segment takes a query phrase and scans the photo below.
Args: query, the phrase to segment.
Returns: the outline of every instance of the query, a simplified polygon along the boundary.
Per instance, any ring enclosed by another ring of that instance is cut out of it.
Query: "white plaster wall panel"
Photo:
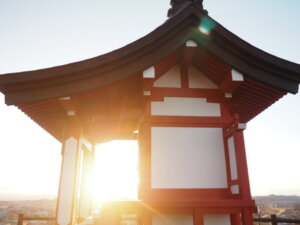
[[[199,88],[212,89],[216,89],[219,87],[210,80],[201,72],[199,70],[192,66],[189,67],[188,75],[189,79],[188,80],[189,84],[189,88]]]
[[[242,74],[234,69],[233,68],[231,72],[232,76],[232,80],[235,81],[244,81],[244,79],[243,74]]]
[[[192,215],[182,214],[165,214],[161,215],[153,215],[152,220],[152,225],[193,225],[193,217]]]
[[[236,180],[238,179],[237,168],[236,161],[236,157],[234,143],[234,137],[230,137],[227,141],[228,144],[229,156],[230,165],[231,177],[232,180]]]
[[[144,91],[143,94],[145,96],[151,96],[151,91]]]
[[[71,218],[73,198],[73,188],[76,177],[75,170],[76,170],[76,166],[78,147],[78,141],[74,137],[70,137],[65,143],[64,150],[62,170],[61,179],[60,191],[59,195],[59,199],[58,216],[57,221],[59,225],[67,225],[71,222]]]
[[[245,123],[239,123],[238,125],[238,129],[241,130],[245,130],[247,128],[247,124]]]
[[[151,130],[151,184],[152,188],[169,189],[182,189],[227,188],[227,181],[225,161],[222,130],[221,128],[199,128],[177,127],[152,127]]]
[[[151,115],[174,116],[201,116],[220,117],[221,115],[220,104],[216,103],[208,103],[206,99],[207,98],[191,98],[171,97],[164,97],[164,102],[151,102]]]
[[[197,47],[197,43],[196,42],[192,40],[188,40],[186,43],[186,46],[189,47]]]
[[[149,68],[144,71],[143,72],[143,78],[155,78],[155,69],[153,66]]]
[[[232,185],[231,188],[231,193],[234,194],[239,194],[239,185]]]
[[[180,70],[178,66],[174,66],[164,74],[155,81],[153,85],[154,87],[158,87],[175,88],[180,88],[181,86]]]
[[[231,225],[230,219],[230,215],[228,214],[205,214],[204,217],[204,225]]]

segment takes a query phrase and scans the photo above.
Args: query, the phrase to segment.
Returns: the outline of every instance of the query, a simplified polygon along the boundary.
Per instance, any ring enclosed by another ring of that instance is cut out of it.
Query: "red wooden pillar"
[[[241,225],[241,218],[239,213],[234,213],[236,214],[232,214],[230,215],[231,225]]]
[[[245,225],[253,225],[253,220],[252,211],[250,209],[246,208],[243,210],[242,219],[242,224]]]
[[[194,211],[194,225],[204,225],[204,216],[203,212],[199,209],[196,208]]]
[[[233,135],[234,139],[234,143],[236,156],[237,170],[240,187],[240,193],[243,199],[251,199],[250,185],[249,180],[247,162],[245,149],[243,131],[241,130],[236,130]]]
[[[249,179],[246,154],[244,141],[243,130],[238,129],[233,133],[235,150],[236,157],[237,169],[238,176],[240,188],[240,194],[242,199],[251,199],[251,195]],[[244,208],[242,214],[241,220],[243,225],[253,225],[253,221],[252,210],[248,208]]]

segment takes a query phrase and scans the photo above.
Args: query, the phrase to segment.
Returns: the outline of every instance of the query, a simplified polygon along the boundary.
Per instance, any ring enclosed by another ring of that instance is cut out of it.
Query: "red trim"
[[[245,172],[246,159],[242,152],[244,151],[244,146],[242,136],[238,133],[237,126],[239,119],[238,115],[231,116],[228,103],[224,102],[220,102],[220,94],[219,90],[204,89],[172,88],[153,88],[152,93],[145,111],[143,123],[141,127],[139,135],[141,164],[140,169],[140,191],[139,196],[143,203],[152,209],[152,213],[179,214],[183,212],[190,212],[190,208],[197,209],[194,214],[194,225],[204,224],[203,214],[215,214],[219,213],[231,215],[231,220],[235,221],[235,225],[241,225],[236,222],[238,215],[244,214],[243,208],[247,207],[249,212],[256,211],[255,202],[251,200],[248,176],[248,171]],[[214,127],[223,128],[223,141],[225,154],[227,178],[228,188],[218,189],[155,189],[151,188],[151,127]],[[193,97],[197,98],[201,97],[213,100],[220,104],[221,113],[221,117],[200,117],[178,116],[151,116],[151,100],[158,100],[163,101],[165,96],[172,97]],[[238,174],[238,180],[231,180],[229,154],[227,139],[234,134],[234,141],[236,153]],[[239,185],[240,194],[231,194],[231,185]],[[175,210],[179,206],[181,210]],[[167,209],[162,210],[165,206]]]
[[[195,209],[194,212],[194,225],[204,225],[204,214],[203,214],[201,209]]]
[[[182,63],[180,63],[182,67],[184,67],[188,68],[192,61],[193,61],[194,55],[196,51],[197,47],[185,46],[182,57],[181,62]]]
[[[112,224],[114,222],[118,222],[122,214],[136,214],[141,217],[143,224],[152,225],[152,219],[154,215],[183,214],[189,215],[193,215],[194,223],[196,225],[204,225],[204,215],[209,214],[230,214],[231,224],[234,225],[240,225],[240,215],[243,215],[244,220],[249,221],[256,209],[253,200],[208,200],[206,201],[127,201],[115,202],[106,204],[103,209],[104,213],[105,220],[108,224]]]
[[[241,217],[240,213],[234,213],[236,214],[232,214],[230,215],[231,225],[241,225]]]
[[[170,208],[166,207],[165,207],[163,208],[158,208],[154,211],[157,213],[162,214],[190,214],[192,215],[194,211],[192,207],[188,208],[182,207],[183,208],[179,207],[175,208],[169,207]]]
[[[224,103],[221,103],[220,106],[221,114],[222,118],[228,121],[231,121],[232,119],[230,113],[228,104]]]
[[[242,208],[238,208],[229,207],[225,208],[205,208],[201,209],[202,213],[207,214],[225,214],[240,213],[242,212]]]
[[[231,180],[229,184],[232,185],[239,185],[241,183],[237,180]]]
[[[143,78],[143,91],[146,91],[151,90],[152,87],[155,80],[154,78]]]
[[[156,99],[156,98],[167,97],[193,97],[202,98],[213,99],[217,101],[221,99],[219,97],[220,95],[220,91],[217,89],[205,89],[191,88],[193,89],[187,88],[165,88],[153,87],[152,90],[151,99],[152,101]]]
[[[236,131],[233,136],[234,138],[234,143],[236,156],[237,170],[238,174],[238,178],[240,182],[239,189],[240,187],[240,193],[244,199],[251,199],[250,187],[249,180],[247,165],[246,157],[245,148],[244,144],[243,131]]]
[[[226,120],[222,117],[201,117],[189,116],[191,117],[185,116],[149,116],[148,121],[153,124],[160,124],[157,126],[178,126],[182,127],[186,126],[193,127],[205,127],[209,126],[216,127],[222,127],[228,124],[228,121]]]
[[[187,201],[175,200],[165,201],[167,200],[147,201],[121,201],[117,202],[109,203],[113,209],[118,209],[123,211],[123,208],[127,212],[131,211],[135,209],[148,209],[155,212],[160,208],[161,209],[165,208],[169,209],[176,208],[182,209],[189,208],[198,208],[202,210],[207,210],[207,212],[214,212],[211,210],[216,210],[215,212],[221,212],[219,213],[230,212],[241,212],[242,208],[249,208],[251,212],[255,212],[256,209],[254,200],[236,200],[228,199],[210,200],[193,200]],[[240,211],[235,211],[237,209]]]
[[[249,207],[255,209],[255,201],[253,200],[235,200],[223,199],[219,199],[217,200],[201,200],[197,201],[193,200],[187,201],[179,201],[181,200],[175,201],[145,201],[143,202],[152,207],[185,207],[214,208],[220,208],[241,207]]]
[[[252,213],[255,213],[251,210],[246,208],[242,211],[244,211],[242,215],[242,224],[245,225],[253,225],[253,218]]]
[[[232,196],[228,188],[216,189],[163,189],[157,189],[149,188],[149,187],[145,190],[143,198],[145,200],[164,200],[168,201],[175,200],[185,200],[189,201],[197,199],[215,199],[213,200],[220,199],[228,199]]]
[[[221,125],[215,124],[213,126],[194,124],[187,124],[187,126],[175,124],[163,124],[159,123],[155,124],[151,123],[144,123],[141,127],[139,135],[140,145],[140,189],[139,196],[141,200],[177,200],[208,199],[228,199],[232,197],[230,189],[231,188],[215,189],[155,189],[151,188],[151,127],[159,126],[176,127],[218,127]]]
[[[188,69],[188,67],[182,65],[180,68],[181,85],[182,88],[188,88],[189,84]]]
[[[231,71],[227,71],[230,73],[227,73],[225,78],[223,80],[219,87],[225,94],[225,92],[228,93],[233,93],[243,81],[233,81],[232,78],[232,73]]]
[[[231,194],[230,184],[231,180],[231,171],[229,156],[229,152],[227,142],[228,141],[224,138],[225,130],[223,127],[223,140],[224,150],[225,158],[226,170],[227,180],[228,188]]]

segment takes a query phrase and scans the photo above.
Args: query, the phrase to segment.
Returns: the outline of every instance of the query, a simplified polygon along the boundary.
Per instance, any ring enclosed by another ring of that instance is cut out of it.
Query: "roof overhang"
[[[223,27],[196,7],[191,5],[169,19],[162,25],[146,36],[122,48],[94,58],[56,67],[25,72],[6,74],[0,76],[0,91],[4,93],[6,104],[17,106],[60,141],[63,130],[66,111],[73,111],[72,107],[81,108],[80,117],[77,122],[84,123],[94,123],[98,120],[99,128],[106,120],[107,125],[102,127],[111,127],[112,131],[102,130],[102,136],[113,138],[112,133],[116,134],[116,138],[134,138],[132,131],[137,128],[143,102],[141,72],[153,65],[167,67],[177,62],[187,40],[192,40],[197,43],[198,47],[194,64],[211,73],[221,74],[229,69],[233,68],[245,75],[246,81],[237,91],[241,93],[248,93],[239,99],[233,99],[240,104],[232,104],[231,108],[241,113],[243,122],[247,122],[288,92],[297,94],[300,81],[300,65],[273,56],[256,48],[242,40]],[[214,26],[208,35],[201,32],[199,26],[204,19],[211,22]],[[67,105],[62,102],[63,98],[71,96],[73,106]],[[213,72],[202,63],[208,61],[207,66],[216,67]],[[94,100],[99,104],[95,109],[91,109]],[[122,120],[116,122],[115,119],[121,116]],[[259,98],[253,93],[259,93]],[[97,110],[98,117],[94,118]],[[257,106],[253,110],[253,105]]]

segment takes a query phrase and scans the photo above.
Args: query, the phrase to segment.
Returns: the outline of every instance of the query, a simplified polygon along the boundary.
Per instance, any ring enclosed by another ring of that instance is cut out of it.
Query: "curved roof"
[[[65,123],[75,122],[80,124],[86,136],[93,142],[100,142],[115,139],[131,139],[136,137],[133,131],[138,129],[147,97],[143,96],[143,79],[142,72],[151,66],[155,66],[155,72],[158,77],[183,60],[186,51],[185,47],[186,41],[192,40],[198,44],[190,64],[203,73],[220,88],[233,68],[244,75],[245,81],[235,89],[231,99],[227,104],[231,113],[239,113],[241,123],[247,122],[271,105],[288,92],[297,94],[300,81],[300,65],[278,58],[260,50],[247,43],[223,27],[207,15],[205,11],[190,3],[186,7],[177,12],[162,25],[146,36],[122,48],[97,57],[65,65],[32,71],[0,75],[0,91],[4,93],[6,104],[15,105],[58,140],[63,140]],[[208,36],[201,32],[198,26],[206,22],[213,28]],[[155,94],[156,90],[153,86],[151,93]],[[76,110],[76,116],[68,116],[69,113],[74,114]],[[215,101],[224,101],[218,97]]]
[[[202,48],[214,55],[223,62],[236,69],[248,77],[280,90],[292,93],[297,93],[300,80],[300,65],[276,57],[254,47],[230,32],[192,4],[169,19],[162,25],[146,36],[122,48],[100,56],[78,62],[60,66],[32,71],[0,75],[0,91],[4,93],[6,98],[6,103],[15,105],[62,97],[91,90],[108,85],[140,72],[162,59],[173,52],[187,40],[192,38]],[[214,27],[208,36],[201,33],[198,28],[202,20],[208,20],[214,24]]]

